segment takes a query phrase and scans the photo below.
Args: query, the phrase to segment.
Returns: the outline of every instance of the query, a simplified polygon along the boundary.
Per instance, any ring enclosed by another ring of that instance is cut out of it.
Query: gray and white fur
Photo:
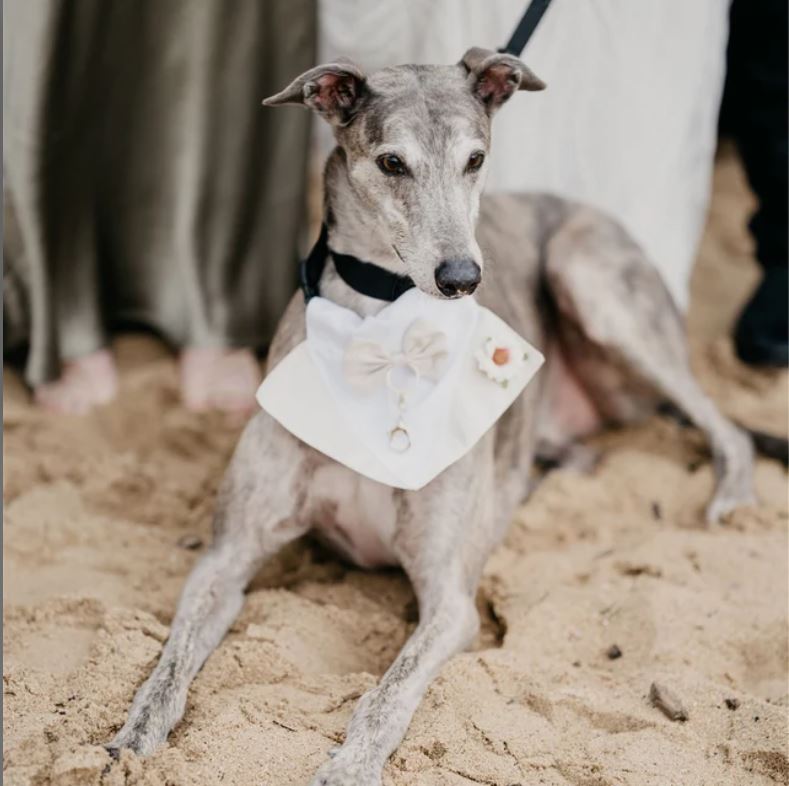
[[[325,170],[325,211],[330,247],[411,277],[420,289],[436,298],[474,295],[547,355],[546,367],[473,449],[420,491],[397,490],[363,478],[300,442],[262,411],[245,428],[220,490],[214,524],[214,543],[189,576],[158,665],[136,694],[127,721],[107,748],[149,754],[162,744],[184,712],[190,682],[220,642],[242,606],[245,587],[265,561],[286,544],[312,530],[333,544],[343,556],[366,568],[399,564],[410,578],[419,602],[419,624],[377,686],[360,698],[342,745],[317,773],[312,786],[373,786],[380,783],[383,765],[400,742],[424,691],[445,662],[472,642],[479,625],[474,596],[487,558],[502,538],[515,509],[528,495],[535,458],[590,463],[579,440],[608,424],[627,424],[641,419],[662,402],[670,402],[705,434],[712,454],[717,484],[706,517],[713,523],[738,506],[753,504],[751,442],[705,395],[691,373],[682,321],[661,279],[638,246],[617,223],[594,209],[545,195],[482,196],[493,114],[517,90],[541,90],[545,85],[515,57],[474,48],[453,66],[397,66],[366,76],[356,65],[340,61],[310,70],[264,104],[303,104],[332,124],[337,142]],[[270,369],[305,338],[303,297],[295,295],[283,317],[270,351]],[[386,305],[348,289],[329,263],[320,283],[323,296],[367,316]]]

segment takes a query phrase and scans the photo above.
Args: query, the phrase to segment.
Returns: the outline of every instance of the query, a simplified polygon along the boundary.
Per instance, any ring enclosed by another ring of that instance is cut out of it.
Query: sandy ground
[[[4,772],[6,784],[262,784],[276,786],[304,784],[343,733],[355,700],[383,672],[414,625],[414,601],[405,579],[396,572],[366,573],[348,568],[310,542],[300,542],[274,561],[256,582],[232,631],[195,681],[184,718],[163,750],[144,762],[129,754],[112,766],[100,745],[119,727],[136,688],[159,655],[183,578],[207,541],[215,488],[239,431],[219,418],[190,416],[178,406],[174,362],[161,347],[147,339],[128,337],[118,341],[124,386],[119,401],[83,420],[47,416],[30,407],[19,380],[8,376],[5,394],[5,500]],[[500,786],[729,785],[787,783],[787,476],[778,464],[760,460],[756,478],[764,506],[739,513],[724,527],[708,531],[699,514],[711,488],[711,472],[698,435],[657,417],[642,427],[602,437],[607,456],[593,476],[554,472],[519,514],[506,541],[489,562],[479,599],[485,622],[475,649],[450,661],[431,688],[384,774],[387,786],[489,784]],[[695,368],[726,412],[775,433],[787,431],[787,376],[747,370],[733,359],[726,331],[756,275],[744,223],[750,203],[735,161],[726,157],[717,168],[715,199],[694,282],[691,325]],[[690,715],[686,723],[672,722],[650,705],[646,695],[655,679],[679,694]],[[605,655],[613,643],[623,652],[617,660]]]

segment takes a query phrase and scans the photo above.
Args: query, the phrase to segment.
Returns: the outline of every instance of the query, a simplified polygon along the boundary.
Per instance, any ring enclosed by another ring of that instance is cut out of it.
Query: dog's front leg
[[[399,521],[398,551],[404,568],[412,582],[419,602],[420,618],[419,624],[377,686],[360,699],[349,725],[344,743],[316,776],[311,786],[374,786],[380,783],[383,766],[404,735],[412,717],[428,686],[448,659],[468,646],[478,631],[479,621],[475,603],[476,588],[485,561],[496,540],[491,506],[492,462],[477,468],[476,478],[470,471],[475,462],[465,460],[456,465],[422,491],[404,494],[401,514],[407,521]]]
[[[303,453],[294,439],[267,415],[262,412],[246,427],[220,491],[215,518],[215,541],[211,548],[196,565],[186,582],[168,638],[157,666],[135,696],[126,723],[107,747],[114,756],[120,748],[129,748],[142,755],[150,754],[162,743],[184,712],[188,687],[208,656],[219,644],[242,606],[244,589],[265,559],[306,530],[293,514],[303,476],[301,469]]]
[[[420,609],[420,623],[378,685],[360,699],[348,728],[345,742],[330,761],[321,769],[313,782],[313,786],[374,786],[379,783],[384,764],[401,740],[426,689],[446,660],[469,645],[478,630],[478,617],[472,595],[456,578],[445,572],[435,575],[436,582],[427,593],[435,595],[431,607]]]

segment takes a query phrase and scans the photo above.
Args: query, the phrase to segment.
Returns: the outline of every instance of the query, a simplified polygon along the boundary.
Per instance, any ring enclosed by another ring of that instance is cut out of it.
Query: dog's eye
[[[380,170],[387,175],[404,175],[407,171],[404,163],[399,157],[393,154],[386,154],[381,156],[377,159],[377,163]]]
[[[472,154],[469,158],[466,168],[466,172],[475,172],[479,170],[484,162],[485,156],[483,152],[477,151]]]

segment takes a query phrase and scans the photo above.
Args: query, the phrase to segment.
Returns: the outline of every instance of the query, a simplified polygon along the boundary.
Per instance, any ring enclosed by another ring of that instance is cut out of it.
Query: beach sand
[[[127,752],[113,766],[101,746],[121,726],[134,692],[157,660],[185,576],[208,542],[215,490],[239,433],[220,416],[192,416],[179,407],[175,364],[169,352],[150,338],[128,335],[117,340],[123,388],[117,401],[85,418],[54,417],[32,407],[18,377],[7,372],[5,392],[4,779],[6,786],[157,784],[291,786],[304,785],[342,736],[357,697],[376,682],[414,626],[415,604],[406,579],[396,571],[368,573],[347,567],[310,541],[299,542],[276,558],[255,581],[238,621],[192,685],[185,717],[160,751],[144,761]],[[643,426],[601,436],[605,459],[589,477],[563,470],[550,475],[518,514],[506,540],[489,561],[478,597],[484,625],[473,650],[451,659],[428,691],[404,740],[385,768],[386,786],[532,786],[738,786],[789,782],[787,743],[787,475],[779,464],[760,459],[755,477],[763,506],[738,512],[723,526],[708,530],[700,515],[713,484],[710,464],[698,433],[657,416]],[[716,167],[715,196],[694,279],[690,325],[694,367],[723,410],[746,424],[784,435],[787,431],[787,375],[749,370],[734,359],[728,335],[734,317],[758,275],[745,225],[752,204],[736,160],[726,154]],[[649,703],[653,681],[673,690],[688,712],[688,721],[672,721]],[[622,651],[614,660],[606,654],[613,644]]]

